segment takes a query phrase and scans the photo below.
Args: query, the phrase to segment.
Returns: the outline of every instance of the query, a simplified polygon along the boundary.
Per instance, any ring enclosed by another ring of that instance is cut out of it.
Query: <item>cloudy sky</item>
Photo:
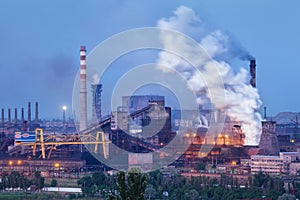
[[[101,42],[114,34],[130,29],[135,28],[156,26],[159,19],[171,17],[176,9],[182,5],[193,9],[202,21],[213,30],[222,30],[243,45],[257,60],[257,84],[263,105],[268,107],[269,116],[282,111],[300,111],[300,105],[298,101],[300,96],[297,89],[300,84],[300,65],[298,61],[300,49],[300,29],[299,24],[300,14],[298,10],[300,2],[296,0],[281,1],[277,0],[246,0],[242,1],[232,0],[219,1],[215,0],[182,1],[170,0],[161,1],[157,0],[146,1],[136,0],[115,0],[107,1],[89,0],[85,1],[63,0],[42,1],[32,0],[0,0],[0,42],[1,46],[0,51],[0,90],[0,108],[26,108],[28,101],[40,103],[40,116],[44,118],[61,118],[61,105],[72,107],[72,91],[75,79],[79,66],[79,45],[86,45],[89,52]],[[248,62],[242,62],[237,64],[248,68]],[[126,60],[119,65],[127,65],[130,59]],[[71,108],[67,114],[71,117]],[[139,63],[143,62],[139,56]],[[232,66],[237,69],[241,66]]]

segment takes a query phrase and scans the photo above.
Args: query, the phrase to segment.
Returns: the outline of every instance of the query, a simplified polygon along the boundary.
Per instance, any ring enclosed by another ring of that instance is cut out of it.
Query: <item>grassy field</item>
[[[77,180],[78,180],[80,179],[66,178],[45,178],[45,186],[50,186],[52,180],[55,179],[57,180],[58,187],[80,187],[77,184]]]
[[[65,199],[64,197],[58,194],[52,194],[40,193],[36,193],[18,192],[8,192],[10,193],[4,192],[6,193],[0,193],[0,200],[39,200],[56,199]]]

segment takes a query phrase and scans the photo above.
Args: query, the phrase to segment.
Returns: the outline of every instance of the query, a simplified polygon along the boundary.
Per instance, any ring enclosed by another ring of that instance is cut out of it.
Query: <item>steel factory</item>
[[[64,108],[63,120],[51,121],[39,120],[39,102],[34,103],[35,115],[32,120],[32,102],[28,102],[27,108],[1,109],[1,142],[0,146],[2,171],[13,169],[21,169],[28,173],[37,168],[43,172],[45,176],[56,174],[58,170],[65,175],[89,169],[104,169],[108,170],[112,168],[100,159],[108,159],[118,156],[119,152],[113,150],[112,145],[129,153],[123,163],[117,167],[127,169],[133,166],[140,166],[145,169],[151,170],[157,157],[153,156],[140,157],[135,155],[158,151],[168,145],[181,133],[181,144],[188,144],[186,149],[176,146],[172,147],[176,160],[163,167],[171,166],[182,169],[195,169],[199,163],[207,163],[212,167],[207,170],[217,173],[222,171],[231,170],[238,174],[249,173],[257,173],[260,169],[270,174],[293,173],[300,169],[300,149],[297,148],[300,141],[298,120],[293,123],[282,123],[276,125],[276,121],[285,118],[297,119],[297,115],[286,113],[282,116],[268,117],[265,110],[259,146],[245,146],[245,135],[242,128],[243,124],[226,117],[223,130],[212,138],[206,136],[211,120],[218,114],[217,110],[204,109],[200,106],[198,111],[184,110],[176,110],[166,106],[165,97],[157,95],[138,95],[122,97],[122,105],[108,116],[103,116],[101,106],[102,91],[106,86],[99,83],[87,85],[87,79],[86,46],[80,46],[80,91],[78,91],[80,99],[80,117],[78,122],[73,120],[66,120]],[[256,88],[256,60],[250,60],[250,85]],[[92,90],[92,107],[88,108],[87,98],[88,90]],[[210,152],[202,152],[201,147],[208,144],[214,145]],[[88,116],[88,109],[91,109],[92,116]],[[184,115],[190,116],[185,120]],[[161,157],[168,156],[160,153]],[[197,118],[197,112],[201,114]],[[155,130],[159,127],[159,132]]]

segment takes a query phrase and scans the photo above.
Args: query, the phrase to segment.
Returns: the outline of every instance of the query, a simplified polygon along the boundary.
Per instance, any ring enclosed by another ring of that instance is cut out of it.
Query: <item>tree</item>
[[[81,189],[83,193],[84,194],[88,196],[91,196],[95,194],[96,193],[96,189],[94,183],[93,185],[92,178],[90,176],[86,176],[84,177],[79,180],[78,180],[77,184],[82,187],[81,188]]]
[[[106,186],[106,177],[104,173],[100,171],[101,172],[96,172],[92,174],[92,181],[94,185],[95,183],[96,189],[97,187],[97,192],[98,192],[105,188]]]
[[[44,188],[44,177],[41,176],[41,172],[40,171],[36,171],[35,174],[34,179],[34,183],[36,187],[37,190],[41,190],[40,189]]]
[[[199,199],[199,192],[197,190],[193,189],[188,192],[186,193],[185,194],[186,199],[192,200],[196,200]]]
[[[278,200],[294,200],[297,198],[293,195],[289,194],[284,193],[286,194],[282,194],[284,195],[278,197]]]
[[[121,200],[144,200],[145,192],[147,184],[146,178],[147,180],[146,174],[142,174],[140,170],[136,168],[131,169],[128,174],[126,178],[126,176],[125,172],[119,172],[117,175],[117,181],[119,193]],[[109,199],[115,199],[118,197],[112,196],[110,196]]]
[[[148,185],[145,191],[145,195],[146,199],[150,200],[150,199],[156,195],[156,191],[154,187],[152,185]]]
[[[56,187],[57,185],[57,180],[56,179],[52,179],[51,182],[50,186],[52,187]]]
[[[206,166],[206,164],[204,163],[198,163],[197,166],[197,170],[201,171],[205,170]]]

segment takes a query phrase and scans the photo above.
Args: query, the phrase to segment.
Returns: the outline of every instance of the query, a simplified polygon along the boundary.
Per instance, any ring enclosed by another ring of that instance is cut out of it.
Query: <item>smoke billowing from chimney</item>
[[[235,121],[241,123],[242,129],[246,136],[245,140],[245,144],[250,145],[257,145],[260,139],[261,125],[262,118],[258,110],[262,104],[257,89],[249,85],[248,71],[242,67],[236,74],[226,60],[234,58],[252,60],[253,58],[238,42],[232,41],[230,37],[219,30],[207,32],[206,28],[199,18],[192,9],[182,6],[174,10],[174,16],[167,19],[162,19],[158,21],[157,26],[164,29],[173,29],[184,33],[196,39],[203,48],[207,51],[205,55],[195,55],[196,50],[183,38],[170,38],[170,35],[161,35],[161,39],[166,49],[177,48],[186,59],[195,61],[198,66],[202,66],[203,69],[200,74],[187,62],[177,56],[165,51],[160,52],[158,62],[162,66],[167,66],[160,69],[168,73],[168,67],[181,73],[197,96],[198,103],[202,104],[210,101],[208,93],[216,88],[207,88],[206,81],[214,82],[216,76],[221,76],[223,80],[226,98],[225,106],[222,100],[219,101],[214,99],[215,104],[214,107],[218,109],[225,109],[228,116]],[[217,66],[219,74],[212,74],[210,68]],[[212,59],[206,59],[208,54]],[[207,78],[204,81],[203,77]]]

